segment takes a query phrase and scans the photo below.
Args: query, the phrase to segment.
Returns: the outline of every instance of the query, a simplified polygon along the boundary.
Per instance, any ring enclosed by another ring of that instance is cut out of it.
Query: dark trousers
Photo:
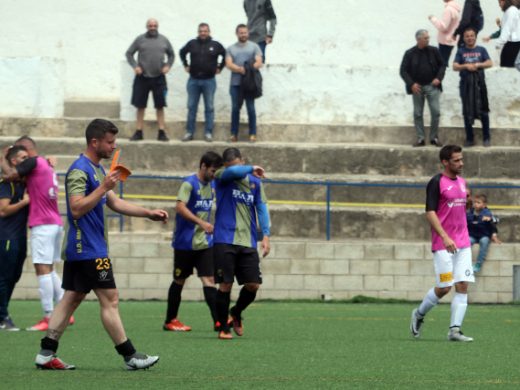
[[[13,240],[0,240],[0,320],[5,319],[8,315],[8,305],[15,286],[21,276],[26,255],[27,247],[27,237]]]
[[[481,119],[483,134],[483,141],[490,140],[490,127],[489,116],[487,112],[481,112]],[[464,117],[464,123],[466,134],[466,140],[470,142],[474,142],[474,137],[473,126],[470,120],[466,117]]]
[[[439,44],[439,51],[443,60],[445,65],[448,66],[449,64],[449,60],[451,53],[453,49],[453,46],[446,45],[442,44]]]

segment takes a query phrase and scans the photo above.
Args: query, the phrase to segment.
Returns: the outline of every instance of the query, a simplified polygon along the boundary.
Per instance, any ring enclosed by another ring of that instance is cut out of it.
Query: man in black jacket
[[[180,51],[180,56],[186,71],[191,75],[187,83],[188,99],[188,106],[187,129],[182,141],[189,141],[193,140],[198,105],[201,93],[203,97],[205,109],[205,140],[211,143],[214,123],[214,96],[216,88],[216,84],[215,75],[220,73],[225,63],[225,49],[219,42],[215,41],[211,38],[209,25],[205,23],[200,23],[198,27],[198,37],[189,41]],[[189,64],[187,58],[188,53],[190,56]]]
[[[414,123],[416,131],[417,141],[413,146],[418,147],[425,146],[425,136],[423,116],[425,98],[428,102],[431,116],[430,137],[431,144],[439,147],[443,144],[439,141],[438,132],[440,113],[440,106],[439,102],[442,89],[441,83],[444,77],[446,67],[438,49],[429,45],[429,36],[428,31],[421,29],[415,33],[417,45],[406,51],[403,58],[400,68],[400,74],[406,85],[406,90],[408,94],[412,94],[414,107]]]

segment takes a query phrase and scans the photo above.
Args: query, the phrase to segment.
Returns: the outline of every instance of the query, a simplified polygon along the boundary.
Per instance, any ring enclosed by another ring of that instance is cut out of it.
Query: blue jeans
[[[479,251],[476,262],[477,263],[481,265],[486,259],[487,254],[490,242],[490,238],[486,236],[483,237],[478,240],[475,238],[470,236],[470,241],[472,245],[478,242],[479,244]]]
[[[21,276],[26,255],[27,245],[27,237],[20,238],[22,239],[8,240],[0,240],[0,320],[5,319],[8,315],[8,305],[15,286]]]
[[[239,106],[240,86],[230,86],[230,92],[232,104],[231,119],[231,134],[237,136],[239,131],[239,127],[240,113],[241,106]],[[247,98],[245,99],[248,116],[249,128],[249,135],[256,135],[256,118],[255,103],[253,98]]]
[[[193,135],[195,131],[195,124],[200,96],[202,94],[204,102],[205,112],[205,134],[212,134],[214,125],[214,96],[216,88],[216,81],[214,77],[210,79],[197,79],[190,77],[187,83],[188,103],[187,132]]]
[[[257,43],[260,48],[262,52],[262,58],[264,64],[265,62],[265,53],[267,44],[265,40],[264,41],[258,42]]]
[[[429,137],[431,141],[438,137],[438,132],[440,117],[440,96],[441,92],[439,88],[431,85],[425,85],[421,87],[421,92],[418,94],[412,94],[414,109],[414,123],[416,131],[417,140],[425,140],[425,134],[423,116],[425,100],[427,101],[429,106],[431,119],[430,132]]]

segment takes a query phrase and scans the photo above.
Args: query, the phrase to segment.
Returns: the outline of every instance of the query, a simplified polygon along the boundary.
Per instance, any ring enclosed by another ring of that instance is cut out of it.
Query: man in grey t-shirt
[[[242,75],[246,73],[244,65],[247,62],[253,65],[254,69],[259,69],[263,66],[261,49],[257,44],[248,40],[249,34],[247,26],[243,24],[239,24],[236,29],[236,33],[238,41],[227,49],[226,54],[226,66],[232,73],[230,87],[230,92],[232,104],[231,123],[231,142],[237,142],[238,138],[239,124],[241,104],[241,96],[240,87]],[[254,98],[248,97],[244,97],[246,104],[248,114],[249,128],[249,138],[250,142],[256,142],[256,115]]]
[[[244,0],[244,9],[248,19],[247,25],[250,35],[249,39],[259,45],[262,51],[263,60],[265,63],[265,53],[266,45],[272,43],[277,21],[276,15],[272,5],[271,0]],[[269,30],[267,27],[267,23],[269,23]]]
[[[143,132],[144,116],[149,93],[152,92],[156,110],[158,127],[159,127],[157,139],[161,141],[168,141],[165,131],[164,108],[166,105],[167,85],[165,76],[169,71],[174,61],[174,52],[172,46],[166,37],[158,33],[158,21],[155,19],[149,19],[146,24],[147,32],[137,37],[128,49],[126,53],[127,61],[134,70],[136,76],[133,84],[132,103],[137,109],[137,129],[130,141],[138,141],[143,139]],[[136,62],[134,55],[138,51],[138,58]]]

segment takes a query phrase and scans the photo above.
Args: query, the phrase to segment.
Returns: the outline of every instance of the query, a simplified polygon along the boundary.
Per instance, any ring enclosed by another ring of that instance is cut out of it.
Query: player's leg
[[[242,247],[240,251],[240,255],[237,261],[236,271],[236,277],[239,284],[243,286],[240,291],[238,299],[234,307],[230,308],[230,314],[232,318],[233,328],[238,337],[243,335],[242,312],[255,300],[257,292],[262,282],[261,274],[259,265],[260,263],[258,253],[256,248],[246,248]]]
[[[220,284],[219,285],[216,295],[216,308],[217,318],[220,323],[220,331],[218,337],[221,339],[231,339],[232,337],[228,323],[230,299],[231,292],[234,280],[235,270],[235,259],[237,250],[235,246],[224,244],[216,244],[213,249],[214,253],[215,269],[215,282]]]
[[[206,249],[195,252],[194,263],[198,276],[201,280],[203,287],[204,298],[210,311],[214,326],[215,331],[219,331],[220,325],[217,317],[216,308],[216,299],[217,291],[214,278],[214,261],[213,248],[208,248]]]
[[[425,315],[438,304],[439,300],[443,297],[450,291],[453,284],[453,265],[451,255],[445,250],[444,250],[434,252],[433,260],[434,264],[434,269],[436,280],[436,287],[430,289],[426,294],[418,308],[414,309],[412,313],[410,325],[410,330],[413,336],[419,338]]]
[[[137,352],[132,343],[127,337],[124,328],[120,315],[118,305],[119,301],[118,296],[118,292],[116,288],[96,288],[94,291],[100,303],[101,319],[105,329],[114,343],[116,351],[124,358],[126,367],[129,370],[145,369],[151,367],[159,360],[159,356],[149,356],[145,354]]]
[[[55,303],[58,303],[62,298],[64,294],[64,291],[62,287],[62,281],[57,273],[54,268],[54,264],[61,262],[61,245],[63,238],[63,228],[58,225],[54,225],[53,238],[52,237],[53,245],[53,265],[51,274],[53,286],[53,298]]]
[[[69,319],[85,297],[86,293],[67,290],[62,299],[57,305],[50,319],[46,335],[41,341],[41,349],[36,358],[35,363],[37,367],[41,369],[66,370],[75,369],[75,366],[65,363],[60,359],[56,355],[58,348],[60,339],[68,324]]]
[[[463,335],[461,329],[468,305],[468,284],[474,282],[474,276],[472,271],[471,256],[471,247],[460,249],[454,256],[454,270],[455,292],[451,305],[450,330],[447,338],[451,341],[465,341],[463,342],[473,341],[473,338]]]
[[[174,248],[174,257],[173,280],[170,286],[168,293],[167,311],[165,321],[162,328],[166,331],[191,331],[191,327],[184,324],[178,320],[178,312],[182,297],[181,297],[183,288],[185,281],[193,272],[193,265],[194,251],[180,250]]]

